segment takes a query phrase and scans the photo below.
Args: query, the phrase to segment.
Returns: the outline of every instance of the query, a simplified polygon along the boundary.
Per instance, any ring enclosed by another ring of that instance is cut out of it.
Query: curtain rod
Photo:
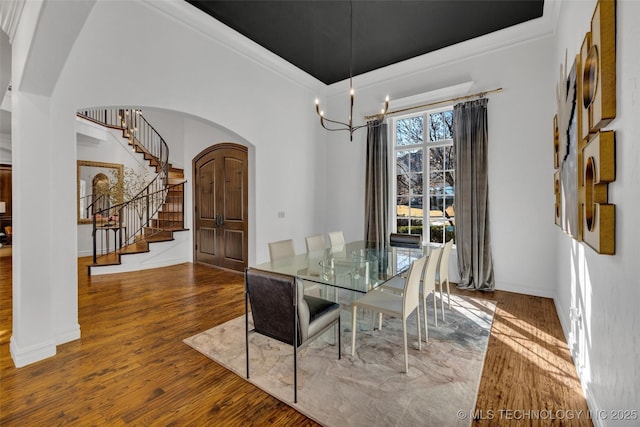
[[[401,113],[417,109],[422,109],[428,107],[451,102],[477,97],[482,98],[489,94],[502,92],[503,89],[501,87],[495,89],[476,93],[471,95],[462,96],[458,97],[425,104],[389,112],[384,115],[386,116]],[[378,114],[373,115],[365,116],[365,119],[368,120],[378,118],[382,115]]]

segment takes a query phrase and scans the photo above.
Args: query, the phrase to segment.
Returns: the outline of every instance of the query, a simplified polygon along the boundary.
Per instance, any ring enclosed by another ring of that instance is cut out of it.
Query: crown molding
[[[259,65],[270,70],[296,84],[310,90],[315,91],[325,87],[325,84],[241,34],[201,11],[194,6],[183,0],[169,0],[165,1],[149,0],[142,0],[142,2],[184,25],[193,29],[224,48],[234,52]]]
[[[360,90],[398,80],[409,78],[413,75],[427,71],[432,68],[444,66],[463,60],[516,46],[525,43],[554,35],[559,13],[561,0],[545,0],[542,17],[438,50],[360,75],[353,77],[354,83]],[[326,91],[326,96],[341,95],[349,91],[346,80],[327,85],[298,68],[183,0],[158,1],[154,0],[142,0],[142,2],[186,26],[192,28],[223,47],[238,54],[303,87],[313,91]]]
[[[431,69],[451,65],[460,61],[515,47],[519,45],[555,35],[555,30],[559,15],[560,0],[545,0],[544,8],[542,17],[519,24],[482,36],[431,52],[353,77],[354,86],[360,90],[387,85],[391,82],[410,78],[414,75],[421,74]],[[343,80],[327,87],[327,96],[342,95],[348,91],[348,87]]]
[[[10,43],[12,44],[16,31],[26,0],[3,0],[0,4],[0,25],[3,31],[8,35]]]

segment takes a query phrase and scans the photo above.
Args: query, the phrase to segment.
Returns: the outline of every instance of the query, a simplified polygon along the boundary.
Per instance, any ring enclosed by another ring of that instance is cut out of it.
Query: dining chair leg
[[[407,336],[406,319],[403,319],[403,337],[404,351],[405,369],[404,373],[408,373],[408,353],[407,340]]]
[[[355,353],[355,349],[356,329],[356,316],[357,306],[354,304],[352,304],[352,345],[351,354],[353,357]]]
[[[444,301],[444,299],[441,292],[441,307],[442,317],[443,323],[445,320]],[[443,284],[441,284],[441,291],[443,287]],[[434,296],[435,298],[435,295]]]
[[[450,289],[450,284],[448,278],[447,280],[447,290],[448,304],[448,308],[451,309]]]
[[[418,306],[416,308],[416,318],[418,337],[418,347],[421,352],[421,325],[419,309],[419,303]],[[425,325],[425,330],[427,327],[425,323]]]
[[[339,316],[338,321],[336,327],[337,328],[337,332],[338,354],[338,359],[341,359],[341,320]]]
[[[433,299],[434,317],[434,324],[436,328],[438,326],[437,313],[437,308],[436,293],[434,288],[433,295]],[[444,311],[443,313],[443,322],[444,320]],[[442,299],[441,297],[441,301],[442,303]],[[443,306],[442,309],[443,311]]]
[[[423,297],[424,318],[425,326],[425,342],[428,343],[428,332],[427,313],[427,306],[426,297]]]

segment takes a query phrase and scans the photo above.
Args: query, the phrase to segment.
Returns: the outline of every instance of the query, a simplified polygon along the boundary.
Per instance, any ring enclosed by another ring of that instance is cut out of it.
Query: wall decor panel
[[[608,203],[608,183],[615,181],[615,131],[602,131],[595,135],[584,148],[584,162],[583,173],[585,188],[585,201],[583,205],[583,240],[598,253],[611,255],[615,254],[615,205]]]

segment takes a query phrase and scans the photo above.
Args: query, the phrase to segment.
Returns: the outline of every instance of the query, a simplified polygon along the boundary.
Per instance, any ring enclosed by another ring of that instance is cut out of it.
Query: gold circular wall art
[[[584,108],[588,108],[594,100],[597,85],[598,71],[598,49],[596,45],[592,45],[589,50],[587,58],[584,64],[583,79],[583,91],[582,95]]]
[[[558,178],[557,177],[554,181],[555,199],[555,213],[556,219],[560,218],[561,213],[560,208],[561,210],[560,186],[560,182]]]
[[[586,225],[589,231],[593,232],[595,228],[595,224],[597,223],[595,216],[594,201],[594,183],[596,179],[595,174],[595,161],[594,157],[589,157],[586,163],[585,172],[585,219]]]

